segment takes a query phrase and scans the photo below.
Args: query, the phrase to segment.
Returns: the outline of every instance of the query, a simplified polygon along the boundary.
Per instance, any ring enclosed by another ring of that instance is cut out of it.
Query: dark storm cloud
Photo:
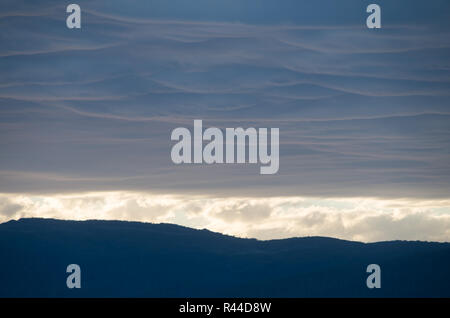
[[[437,1],[441,7],[416,1],[381,2],[383,22],[382,30],[365,29],[365,3],[348,1],[328,1],[308,6],[303,1],[264,1],[250,14],[251,1],[183,2],[108,1],[79,1],[82,11],[82,30],[70,30],[65,27],[65,8],[52,2],[7,1],[1,11],[0,22],[0,192],[62,192],[100,190],[141,190],[250,195],[285,195],[446,197],[450,186],[449,148],[450,136],[450,50],[449,3]],[[194,119],[203,119],[205,126],[228,127],[280,127],[280,170],[276,176],[260,176],[257,166],[174,166],[170,159],[170,132],[177,126],[191,127]],[[273,15],[261,15],[262,8]],[[276,2],[279,10],[270,10]]]

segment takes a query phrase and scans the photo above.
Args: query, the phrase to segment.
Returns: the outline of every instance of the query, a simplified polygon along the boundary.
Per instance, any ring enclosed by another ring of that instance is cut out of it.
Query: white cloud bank
[[[27,217],[38,217],[79,220],[94,219],[108,219],[133,221],[174,223],[195,228],[206,228],[210,230],[242,237],[254,237],[260,239],[268,239],[309,236],[326,236],[368,242],[388,240],[409,240],[450,241],[450,200],[381,199],[373,198],[338,198],[277,197],[265,198],[188,196],[178,195],[160,195],[138,192],[91,192],[89,193],[41,195],[13,194],[0,194],[0,222]]]

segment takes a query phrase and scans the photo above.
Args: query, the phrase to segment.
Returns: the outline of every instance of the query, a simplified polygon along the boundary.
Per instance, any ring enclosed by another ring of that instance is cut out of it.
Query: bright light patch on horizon
[[[367,242],[390,240],[450,241],[450,199],[436,200],[365,198],[274,197],[267,198],[245,197],[221,197],[190,195],[163,195],[140,192],[115,191],[117,192],[97,192],[66,194],[38,195],[18,194],[0,194],[0,222],[27,217],[36,217],[78,220],[98,219],[166,223],[172,223],[200,229],[205,228],[214,231],[235,236],[268,239],[309,236],[325,236]]]

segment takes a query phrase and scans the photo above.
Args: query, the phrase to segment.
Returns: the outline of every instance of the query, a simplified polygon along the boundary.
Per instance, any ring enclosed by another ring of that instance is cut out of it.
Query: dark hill
[[[322,237],[295,238],[282,240],[260,241],[253,239],[242,239],[202,230],[197,230],[170,224],[155,224],[114,221],[65,221],[49,219],[23,219],[0,224],[0,297],[229,297],[245,296],[250,297],[450,297],[450,243],[399,241],[383,242],[367,244]],[[73,263],[81,265],[82,289],[70,289],[66,288],[66,266]],[[367,289],[366,284],[366,266],[373,263],[379,264],[381,268],[381,289]]]

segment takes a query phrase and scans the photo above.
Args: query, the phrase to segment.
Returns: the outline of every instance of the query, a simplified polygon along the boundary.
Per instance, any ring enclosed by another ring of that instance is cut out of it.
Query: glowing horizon
[[[4,211],[0,218],[0,222],[16,219],[30,217],[52,218],[70,220],[87,220],[92,219],[134,221],[158,223],[171,223],[199,229],[203,228],[229,235],[266,240],[307,236],[325,236],[365,242],[396,240],[450,241],[450,199],[430,200],[366,198],[324,198],[302,197],[274,197],[270,198],[250,197],[216,197],[196,195],[166,195],[124,191],[98,192],[44,195],[32,194],[0,194],[0,210]]]

